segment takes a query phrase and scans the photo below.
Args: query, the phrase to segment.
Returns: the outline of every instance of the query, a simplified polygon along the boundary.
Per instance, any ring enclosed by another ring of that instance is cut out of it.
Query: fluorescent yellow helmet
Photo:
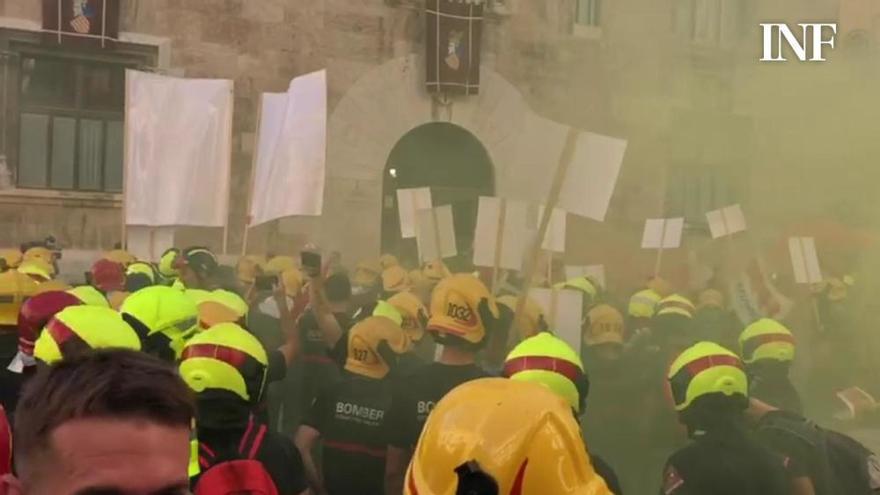
[[[741,361],[736,354],[717,344],[709,342],[700,342],[681,353],[672,364],[667,376],[670,386],[676,411],[684,411],[698,398],[713,394],[722,394],[726,396],[740,396],[744,399],[748,397],[748,380]]]
[[[456,493],[468,493],[468,485],[490,479],[497,485],[499,494],[524,495],[612,495],[602,478],[596,474],[586,450],[579,427],[567,402],[549,390],[537,384],[494,378],[488,378],[467,382],[454,389],[439,402],[428,418],[405,477],[404,495],[450,495]]]
[[[196,335],[187,342],[183,349],[179,370],[182,378],[197,394],[210,390],[222,390],[227,391],[252,404],[259,403],[265,387],[268,362],[266,351],[260,342],[250,333],[234,323],[224,323],[215,326]]]
[[[73,295],[85,305],[99,307],[110,308],[110,304],[105,296],[96,288],[90,285],[85,285],[79,286],[67,290],[67,292]]]
[[[662,299],[660,295],[651,289],[645,289],[634,294],[630,299],[628,307],[628,315],[635,318],[650,318],[654,316],[658,304]]]
[[[120,314],[108,308],[82,305],[67,307],[55,315],[45,327],[36,341],[34,349],[34,357],[46,363],[51,364],[64,358],[89,349],[118,348],[141,350],[141,342],[135,330],[123,320]]]
[[[54,266],[50,263],[38,258],[33,258],[35,259],[26,260],[21,263],[18,268],[18,272],[30,276],[36,280],[45,281],[51,280],[55,274]]]
[[[561,339],[547,332],[543,332],[522,341],[508,354],[504,364],[503,375],[511,379],[536,383],[544,386],[566,400],[574,411],[580,412],[588,392],[588,383],[581,360],[577,352]]]
[[[180,254],[180,250],[176,248],[170,248],[164,252],[160,258],[157,269],[161,275],[167,279],[170,279],[179,276],[179,272],[177,268],[177,259]]]
[[[23,261],[39,260],[49,264],[53,263],[55,259],[55,255],[52,251],[45,247],[39,246],[28,249],[23,255]]]
[[[185,341],[198,330],[198,312],[196,304],[183,291],[163,286],[153,286],[141,290],[127,297],[119,310],[127,322],[132,325],[146,344],[144,349],[150,352],[162,352],[167,345],[178,357]],[[155,340],[160,334],[165,340]]]
[[[677,294],[673,294],[661,300],[657,306],[655,316],[660,316],[674,314],[682,316],[689,319],[693,318],[696,309],[693,303],[685,297]]]
[[[783,362],[790,362],[794,360],[795,352],[795,339],[791,332],[782,324],[772,319],[764,318],[749,325],[739,337],[740,353],[744,362],[749,364],[762,360],[773,360]]]

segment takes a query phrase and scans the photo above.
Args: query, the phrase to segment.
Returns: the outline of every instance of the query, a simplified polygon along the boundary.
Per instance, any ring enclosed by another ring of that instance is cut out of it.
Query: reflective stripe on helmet
[[[508,378],[522,371],[532,371],[537,370],[554,372],[564,376],[573,382],[577,383],[581,378],[583,374],[582,370],[574,363],[561,359],[544,356],[525,356],[508,360],[504,366],[503,375]]]
[[[739,358],[733,355],[717,354],[702,357],[688,363],[675,373],[669,380],[674,401],[676,406],[680,406],[686,402],[687,398],[687,392],[691,382],[698,374],[713,367],[726,366],[733,367],[742,370],[743,366]]]
[[[785,343],[793,345],[795,344],[794,336],[789,334],[765,334],[761,335],[757,335],[748,339],[743,342],[742,347],[743,357],[746,359],[750,359],[751,357],[760,346],[772,343]]]

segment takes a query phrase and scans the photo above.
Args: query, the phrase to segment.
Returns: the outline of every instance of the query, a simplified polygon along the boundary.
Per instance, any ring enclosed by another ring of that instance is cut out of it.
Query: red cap
[[[125,287],[125,269],[121,264],[105,259],[101,259],[94,263],[91,270],[93,285],[103,292],[119,291],[123,291]]]
[[[33,296],[23,303],[19,311],[18,320],[19,350],[24,354],[32,356],[35,342],[41,331],[55,314],[67,307],[83,304],[76,296],[62,291],[51,291]]]

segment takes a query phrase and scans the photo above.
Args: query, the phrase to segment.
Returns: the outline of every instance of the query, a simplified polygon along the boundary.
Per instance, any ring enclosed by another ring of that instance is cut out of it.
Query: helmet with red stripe
[[[67,307],[82,305],[80,299],[74,295],[63,291],[52,291],[36,295],[30,298],[22,304],[18,317],[19,351],[28,356],[33,356],[35,343],[42,330],[55,315]]]
[[[717,344],[709,342],[700,342],[681,353],[672,364],[667,375],[676,410],[685,411],[695,400],[708,395],[719,394],[730,397],[736,396],[748,399],[748,380],[741,361],[737,355]]]
[[[234,323],[223,323],[199,333],[189,340],[184,347],[179,368],[181,375],[191,389],[198,393],[214,390],[226,391],[252,404],[259,403],[265,386],[268,362],[267,354],[261,343],[245,329]]]
[[[575,411],[579,412],[583,408],[589,389],[589,384],[580,357],[565,341],[547,332],[543,332],[524,340],[513,349],[506,358],[503,371],[504,376],[513,380],[537,383],[551,390],[565,399]]]
[[[740,352],[743,361],[748,364],[763,360],[771,360],[789,363],[794,360],[795,350],[795,339],[791,332],[782,324],[772,319],[764,318],[749,325],[742,333],[739,338]]]
[[[34,349],[34,357],[43,362],[49,364],[91,349],[116,348],[141,350],[141,342],[135,330],[124,321],[119,313],[108,308],[82,305],[68,307],[57,313],[45,327],[36,342]]]

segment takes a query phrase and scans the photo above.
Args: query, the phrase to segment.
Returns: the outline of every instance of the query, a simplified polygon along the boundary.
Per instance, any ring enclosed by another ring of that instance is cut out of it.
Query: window
[[[122,190],[123,132],[125,65],[116,63],[85,60],[48,55],[32,55],[23,53],[20,58],[19,114],[17,186],[23,188],[45,188],[65,190],[117,192]]]
[[[708,46],[729,46],[735,42],[741,33],[746,4],[741,0],[675,0],[674,21],[676,31],[690,39],[694,44]]]
[[[576,11],[575,24],[581,26],[598,27],[600,24],[600,0],[577,0],[576,7]]]
[[[688,225],[702,225],[706,223],[706,212],[731,204],[736,202],[731,181],[718,166],[671,167],[668,179],[667,200],[667,216],[684,216]]]

